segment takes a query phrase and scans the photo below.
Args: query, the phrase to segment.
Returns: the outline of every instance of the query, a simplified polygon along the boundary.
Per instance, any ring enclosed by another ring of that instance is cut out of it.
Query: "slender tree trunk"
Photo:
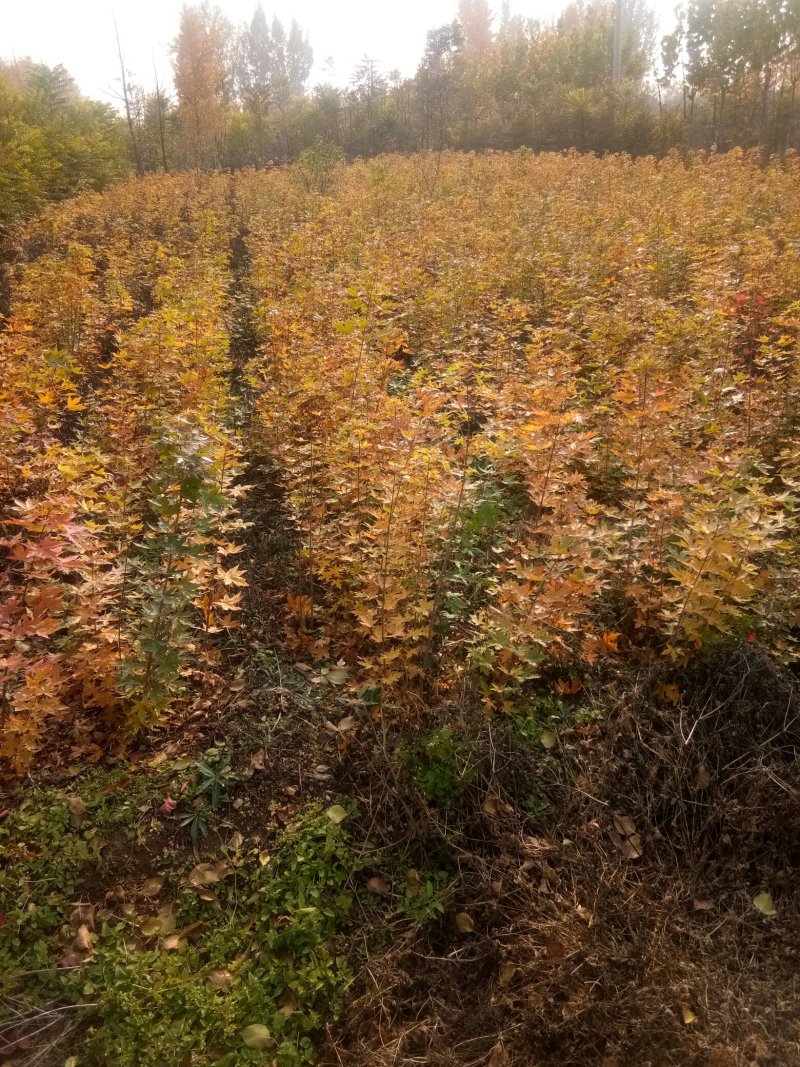
[[[792,137],[794,129],[795,103],[798,78],[793,76],[791,86],[791,91],[788,120],[787,123],[787,131],[785,141],[785,147],[794,147],[792,143]]]
[[[614,35],[613,42],[612,78],[615,85],[621,80],[621,48],[622,34],[623,12],[623,0],[616,0],[615,7]]]
[[[768,95],[771,83],[771,71],[769,65],[766,65],[764,73],[764,83],[762,95],[760,120],[759,125],[759,145],[766,146],[766,139],[765,135],[767,120],[767,115]]]
[[[165,125],[163,107],[163,101],[155,65],[154,62],[154,74],[158,123],[160,149],[163,169],[165,173],[169,173],[169,168],[167,159],[165,129]]]
[[[123,97],[132,150],[134,158],[137,176],[141,177],[143,173],[141,151],[133,119],[126,73],[116,20],[114,24],[121,74]]]

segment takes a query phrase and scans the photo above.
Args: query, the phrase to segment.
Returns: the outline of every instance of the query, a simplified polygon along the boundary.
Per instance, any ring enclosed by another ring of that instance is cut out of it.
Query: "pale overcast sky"
[[[83,93],[109,102],[119,87],[119,73],[115,50],[113,19],[116,14],[127,68],[148,88],[153,84],[153,60],[163,82],[170,84],[169,44],[176,34],[182,0],[0,0],[0,58],[27,57],[52,65],[63,63],[76,79]],[[310,82],[331,81],[343,85],[365,53],[375,59],[385,73],[397,67],[405,75],[412,74],[422,53],[427,30],[454,18],[458,0],[325,0],[264,0],[263,5],[269,18],[274,13],[288,25],[293,16],[308,31],[316,59]],[[546,20],[557,14],[567,0],[511,0],[512,11]],[[235,25],[251,18],[257,0],[220,0],[219,6]],[[499,11],[501,0],[492,5]]]

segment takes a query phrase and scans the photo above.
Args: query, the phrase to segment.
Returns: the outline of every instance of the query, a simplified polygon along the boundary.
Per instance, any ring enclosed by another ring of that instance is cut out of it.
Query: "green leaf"
[[[338,825],[346,819],[348,815],[347,811],[339,804],[334,804],[326,812],[327,817],[333,822]]]
[[[241,1036],[244,1043],[249,1048],[261,1050],[271,1047],[274,1043],[273,1039],[269,1030],[264,1024],[250,1024],[241,1031]]]
[[[775,909],[772,897],[769,892],[763,892],[753,897],[753,905],[759,912],[766,916],[772,917],[777,915],[777,910]]]

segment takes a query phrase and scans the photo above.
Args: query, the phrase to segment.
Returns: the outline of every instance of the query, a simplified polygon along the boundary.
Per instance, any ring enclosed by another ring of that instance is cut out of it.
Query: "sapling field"
[[[347,164],[318,147],[292,166],[224,173],[150,176],[52,206],[15,233],[0,346],[0,758],[8,793],[1,821],[0,1048],[9,1063],[198,1065],[297,1064],[792,1064],[800,1055],[790,991],[796,966],[800,595],[800,164],[740,152],[644,158],[527,152],[388,156]]]

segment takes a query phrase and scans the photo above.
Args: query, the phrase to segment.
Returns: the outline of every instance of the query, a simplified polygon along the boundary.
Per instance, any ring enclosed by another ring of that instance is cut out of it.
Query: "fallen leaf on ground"
[[[513,963],[507,962],[502,965],[498,973],[498,983],[504,987],[509,985],[515,976],[517,968]]]
[[[777,914],[771,894],[768,892],[763,892],[754,896],[752,901],[755,908],[762,914],[769,917],[776,916]]]
[[[279,1013],[285,1017],[288,1017],[298,1010],[298,1002],[296,997],[292,990],[288,989],[284,991],[279,1000]]]
[[[260,1050],[266,1049],[272,1046],[273,1041],[269,1028],[262,1024],[252,1024],[242,1029],[241,1034],[242,1040],[245,1045],[250,1048]]]
[[[161,930],[163,934],[170,934],[175,930],[176,923],[175,904],[169,903],[161,907],[158,914],[158,918],[161,926]]]
[[[617,813],[614,813],[613,818],[614,827],[619,833],[625,835],[634,835],[636,832],[635,822],[628,816]]]
[[[227,875],[228,871],[227,866],[221,862],[213,863],[202,863],[195,866],[189,875],[189,882],[196,887],[202,887],[217,883]]]
[[[698,1017],[691,1009],[687,1003],[681,1003],[681,1010],[684,1024],[690,1025],[698,1021]]]
[[[265,769],[266,754],[266,750],[262,748],[255,752],[250,759],[250,767],[254,770],[261,771]]]
[[[705,764],[701,763],[698,767],[695,775],[694,784],[694,789],[701,790],[708,788],[711,784],[712,781],[711,776]]]
[[[455,917],[455,925],[457,930],[462,933],[470,933],[474,931],[474,922],[468,913],[464,912],[458,912]]]
[[[670,683],[662,683],[656,689],[655,694],[657,700],[663,703],[677,704],[680,700],[680,691],[677,685]]]
[[[68,797],[68,804],[71,826],[75,829],[79,828],[87,812],[87,806],[83,800],[79,796]]]
[[[322,672],[322,677],[331,684],[337,685],[341,685],[345,683],[348,677],[348,673],[346,669],[337,667]]]
[[[491,1051],[487,1063],[487,1067],[509,1067],[510,1061],[502,1040],[497,1042]]]
[[[557,737],[556,732],[550,729],[545,729],[540,736],[540,743],[545,749],[550,750],[556,747],[557,743]]]
[[[614,828],[610,833],[612,842],[626,860],[635,860],[641,858],[643,851],[642,843],[633,821],[629,816],[616,813],[612,816]]]
[[[334,804],[325,812],[328,818],[337,825],[344,821],[347,817],[347,812],[340,804]]]
[[[405,879],[407,891],[411,895],[417,895],[423,890],[422,882],[418,872],[416,869],[408,869],[405,873]]]
[[[229,970],[220,970],[209,973],[209,982],[216,988],[225,988],[231,985],[233,981],[233,976]]]
[[[557,679],[555,683],[555,687],[558,693],[562,695],[574,695],[581,691],[584,687],[582,682],[577,679]]]
[[[93,945],[92,935],[87,925],[83,924],[79,928],[76,935],[74,943],[74,947],[76,951],[86,953],[91,952]]]
[[[157,877],[153,877],[146,880],[142,885],[140,889],[140,895],[147,897],[157,896],[163,887],[164,882],[163,878]]]
[[[390,892],[390,889],[386,882],[379,876],[374,876],[368,880],[366,884],[369,891],[381,896],[389,896]]]
[[[93,931],[95,926],[96,911],[95,906],[91,904],[80,902],[73,909],[70,915],[70,924],[76,929],[85,923]]]

